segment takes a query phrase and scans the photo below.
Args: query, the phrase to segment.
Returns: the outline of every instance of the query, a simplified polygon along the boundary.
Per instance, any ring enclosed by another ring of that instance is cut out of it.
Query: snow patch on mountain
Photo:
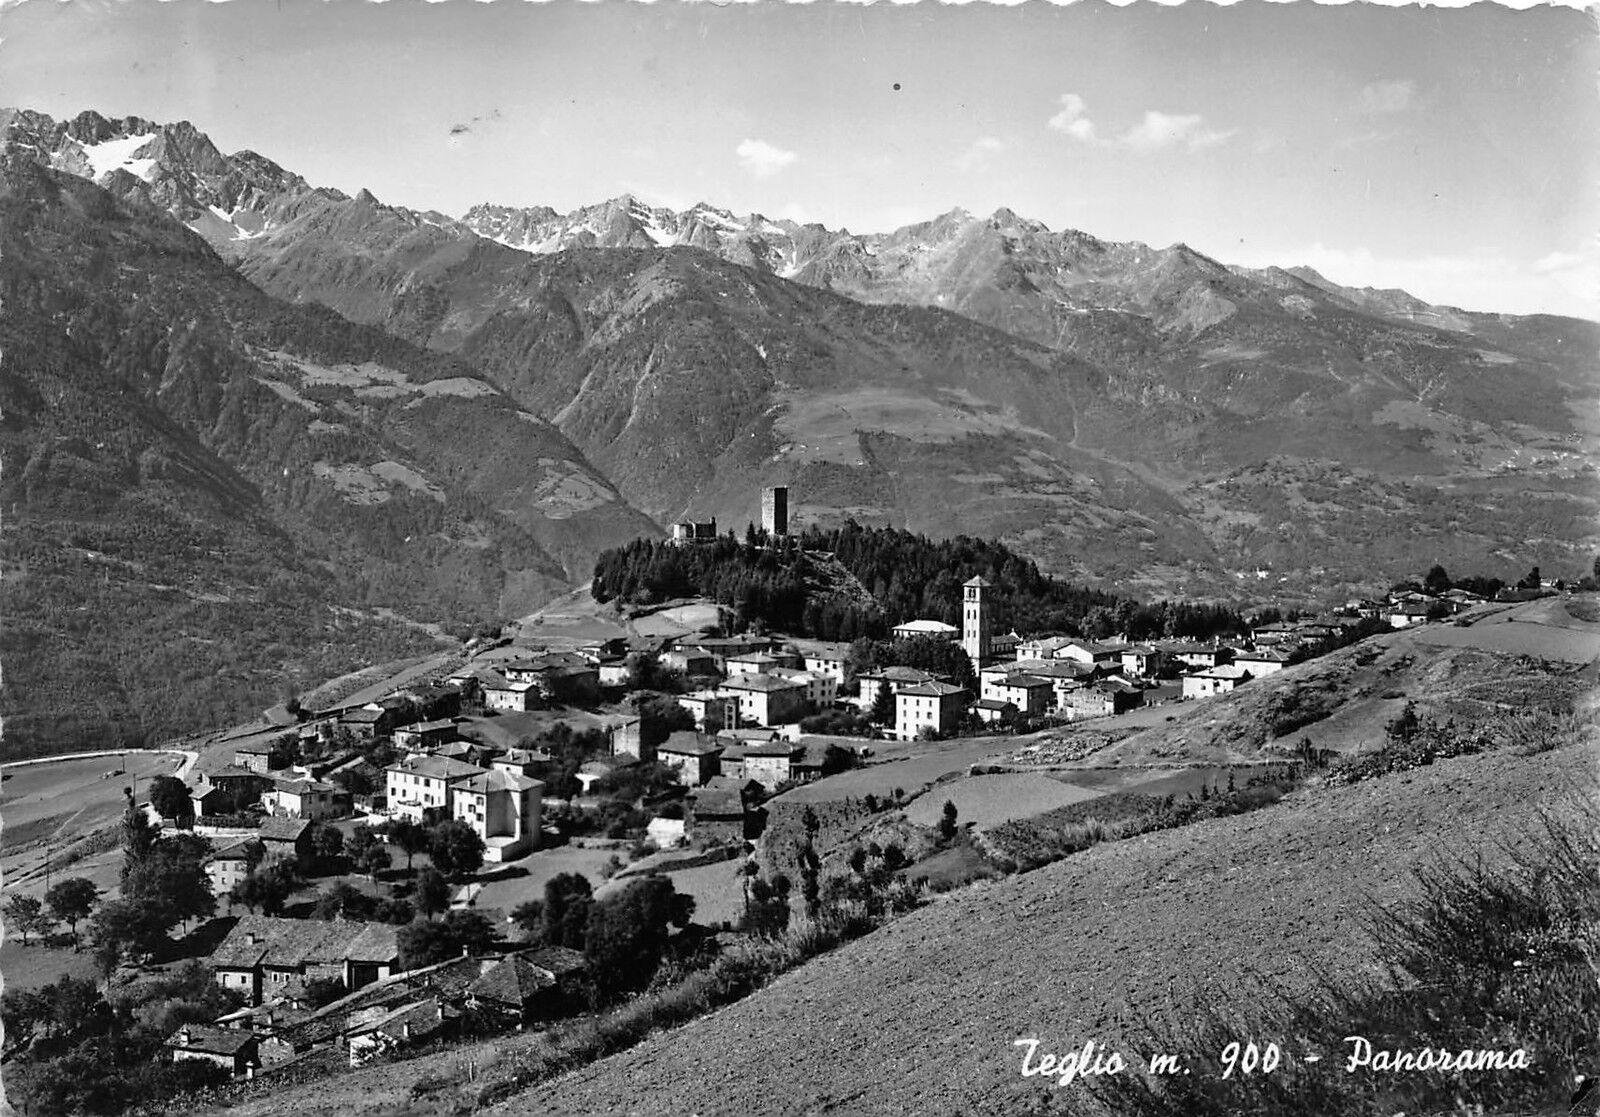
[[[90,178],[97,182],[113,170],[121,169],[149,182],[157,160],[153,158],[137,158],[137,153],[158,138],[156,133],[146,133],[139,135],[103,141],[99,143],[79,145],[91,168]]]

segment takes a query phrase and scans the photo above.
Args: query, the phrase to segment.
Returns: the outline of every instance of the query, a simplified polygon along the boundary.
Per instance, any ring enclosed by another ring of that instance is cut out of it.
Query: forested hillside
[[[865,527],[851,520],[837,529],[810,528],[799,536],[775,542],[753,529],[742,542],[730,533],[711,543],[684,547],[661,541],[639,540],[603,554],[596,564],[592,591],[597,600],[649,604],[683,596],[703,596],[735,608],[738,628],[758,622],[768,628],[830,640],[879,637],[905,621],[921,618],[959,625],[963,582],[980,575],[992,584],[985,597],[994,607],[996,631],[1080,633],[1096,637],[1122,632],[1135,639],[1169,636],[1203,637],[1241,631],[1246,623],[1237,611],[1224,606],[1176,601],[1142,603],[1104,591],[1069,584],[1041,573],[1037,564],[996,541],[962,536],[942,541],[898,529]],[[847,582],[828,572],[832,566],[849,575]]]
[[[108,745],[217,724],[354,666],[436,646],[412,627],[381,620],[370,610],[386,606],[417,620],[461,626],[537,605],[586,569],[602,544],[657,529],[623,503],[562,436],[477,378],[461,361],[437,356],[316,307],[292,307],[265,296],[163,212],[28,161],[10,158],[0,170],[0,342],[6,365],[0,384],[4,568],[6,755]]]

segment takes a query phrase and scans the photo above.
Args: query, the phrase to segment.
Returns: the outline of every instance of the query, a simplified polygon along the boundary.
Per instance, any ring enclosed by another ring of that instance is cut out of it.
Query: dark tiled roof
[[[511,956],[496,964],[469,986],[467,992],[472,996],[519,1008],[524,1007],[542,991],[553,986],[553,977],[524,956]]]
[[[585,957],[580,951],[560,946],[546,946],[523,954],[527,960],[539,968],[557,977],[587,969],[588,963]]]
[[[255,1045],[257,1040],[254,1034],[248,1030],[227,1028],[200,1024],[192,1024],[179,1029],[166,1040],[166,1046],[183,1050],[229,1055],[235,1055]]]
[[[387,771],[399,772],[448,781],[473,777],[483,773],[484,769],[476,765],[444,756],[409,756],[389,766]]]
[[[281,918],[251,914],[241,918],[211,957],[213,968],[252,969],[258,964],[276,968],[294,968],[310,963],[331,963],[345,961],[389,961],[398,958],[397,927],[387,924],[337,920],[330,921]]]
[[[299,840],[311,826],[311,822],[307,820],[272,817],[262,819],[258,829],[258,836],[264,840],[287,841],[293,842]]]
[[[680,730],[672,733],[657,749],[658,754],[667,753],[682,755],[703,756],[717,753],[721,748],[714,740],[692,731]]]
[[[901,689],[898,694],[902,696],[933,697],[944,697],[965,692],[962,688],[948,683],[933,681]]]
[[[770,693],[805,689],[804,684],[769,674],[757,673],[749,673],[730,677],[724,681],[723,688],[728,689],[766,693]]]

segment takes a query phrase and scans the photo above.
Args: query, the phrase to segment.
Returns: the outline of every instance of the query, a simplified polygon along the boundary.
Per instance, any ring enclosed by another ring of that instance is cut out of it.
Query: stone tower
[[[770,536],[780,538],[789,535],[788,506],[788,489],[784,486],[763,488],[761,502],[762,528]]]
[[[962,646],[976,670],[991,657],[992,633],[991,605],[984,600],[985,591],[993,586],[981,576],[975,576],[963,585],[962,634]]]

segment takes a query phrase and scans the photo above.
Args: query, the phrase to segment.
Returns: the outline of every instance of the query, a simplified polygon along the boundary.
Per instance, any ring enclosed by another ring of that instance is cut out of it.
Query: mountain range
[[[953,212],[885,234],[859,234],[698,205],[680,213],[624,197],[570,213],[480,204],[458,219],[317,186],[253,151],[225,155],[193,124],[0,110],[7,193],[15,218],[5,228],[7,303],[7,450],[12,539],[83,530],[155,496],[197,526],[249,522],[329,577],[318,600],[390,607],[419,622],[519,611],[584,578],[598,550],[688,516],[740,528],[756,516],[761,485],[787,484],[799,520],[888,523],[939,535],[998,536],[1060,575],[1150,595],[1322,597],[1370,589],[1438,561],[1457,571],[1518,576],[1534,563],[1553,573],[1586,571],[1596,547],[1600,325],[1572,318],[1483,314],[1430,305],[1403,292],[1345,288],[1305,268],[1238,269],[1187,248],[1109,242],[1014,215]],[[103,460],[106,424],[118,425],[115,461]]]

